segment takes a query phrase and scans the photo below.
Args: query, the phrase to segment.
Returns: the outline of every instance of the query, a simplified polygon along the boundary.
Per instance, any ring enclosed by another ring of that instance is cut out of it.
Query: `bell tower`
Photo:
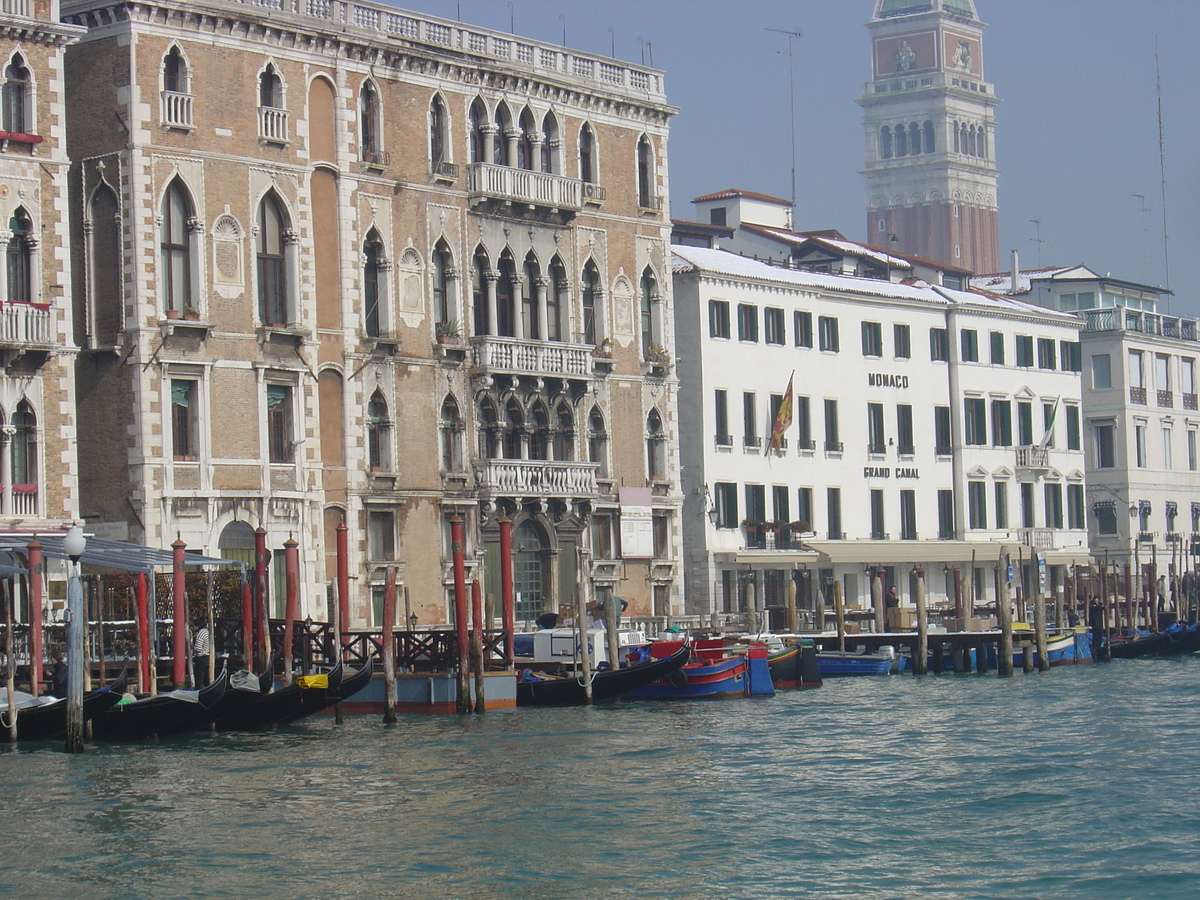
[[[994,130],[997,99],[992,85],[984,79],[982,37],[984,28],[972,0],[875,0],[875,11],[867,26],[871,38],[872,72],[859,103],[863,107],[866,144],[864,177],[868,188],[868,243],[985,273],[998,271],[1000,264]]]

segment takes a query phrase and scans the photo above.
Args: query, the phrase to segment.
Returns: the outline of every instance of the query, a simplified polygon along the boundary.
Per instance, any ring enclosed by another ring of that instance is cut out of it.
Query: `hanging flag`
[[[1054,429],[1058,410],[1061,398],[1057,398],[1048,418],[1045,423],[1045,432],[1039,446],[1042,450],[1048,448],[1054,437]]]
[[[769,452],[773,450],[778,456],[783,456],[783,443],[787,430],[793,422],[793,374],[789,379],[787,388],[778,408],[772,428],[772,433],[769,448]]]

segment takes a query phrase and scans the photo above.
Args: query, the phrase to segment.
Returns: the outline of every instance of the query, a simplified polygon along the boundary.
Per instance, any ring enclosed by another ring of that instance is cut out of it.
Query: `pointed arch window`
[[[647,418],[646,427],[646,439],[647,473],[649,480],[654,481],[666,480],[666,449],[665,434],[661,417],[657,410],[651,410]]]
[[[543,337],[540,318],[539,297],[542,290],[540,269],[536,257],[531,253],[526,256],[521,287],[521,333],[523,337],[540,341]]]
[[[642,135],[638,142],[637,149],[637,185],[639,206],[645,209],[657,208],[655,201],[656,199],[653,188],[654,169],[653,164],[653,149],[649,139],[646,135]]]
[[[164,195],[162,207],[162,223],[160,247],[160,259],[164,312],[169,316],[176,317],[192,307],[192,266],[191,237],[189,223],[192,218],[192,208],[188,197],[178,179],[173,179]]]
[[[259,75],[259,98],[261,107],[279,109],[283,107],[283,100],[282,81],[273,63],[268,63]]]
[[[594,134],[590,126],[586,124],[580,129],[579,138],[579,177],[582,182],[594,184],[597,182],[596,149]]]
[[[560,174],[561,170],[560,156],[561,142],[557,120],[553,112],[548,112],[542,122],[541,171],[548,174]]]
[[[481,245],[476,250],[472,260],[472,298],[474,329],[474,333],[478,335],[486,335],[491,333],[489,318],[490,262],[484,249]]]
[[[163,58],[162,73],[161,116],[164,125],[192,129],[193,97],[190,92],[190,75],[186,61],[178,45],[172,45]]]
[[[458,405],[452,396],[447,396],[442,405],[440,422],[441,454],[442,469],[447,472],[461,472],[463,468],[461,437],[463,430],[463,424]]]
[[[527,107],[522,113],[519,122],[519,135],[517,145],[517,167],[522,169],[533,170],[537,161],[538,147],[540,143],[540,132],[537,132],[532,114]]]
[[[383,306],[386,295],[386,265],[384,245],[378,231],[373,229],[368,233],[364,247],[364,328],[368,337],[378,337],[382,334],[386,320],[386,311]]]
[[[564,332],[563,319],[564,313],[567,307],[568,289],[566,270],[560,258],[556,256],[551,261],[549,276],[549,283],[547,287],[546,306],[547,339],[553,341],[562,341]]]
[[[501,256],[498,266],[499,276],[496,287],[496,301],[497,335],[511,337],[515,336],[515,302],[516,274],[515,265],[510,253],[506,250]]]
[[[510,398],[505,407],[504,438],[504,457],[510,459],[521,459],[523,440],[525,433],[525,418],[520,406],[514,398]]]
[[[608,438],[604,418],[598,407],[593,407],[588,418],[588,461],[597,465],[597,475],[601,477],[608,477]]]
[[[373,472],[390,470],[391,422],[386,401],[380,391],[376,390],[371,396],[367,409],[367,443],[369,468]]]
[[[259,126],[259,137],[263,140],[276,143],[286,143],[288,139],[288,114],[284,106],[283,83],[274,63],[268,63],[260,73],[258,82],[259,104],[258,114]]]
[[[32,134],[32,118],[30,112],[31,74],[20,54],[13,54],[4,72],[5,81],[0,96],[2,103],[3,130],[17,134]]]
[[[501,166],[510,166],[512,162],[512,153],[510,149],[510,132],[512,128],[511,118],[507,107],[501,102],[496,109],[494,120],[493,147],[493,164]]]
[[[550,419],[544,404],[539,401],[533,405],[531,426],[528,432],[528,458],[532,460],[547,460],[551,436]]]
[[[452,282],[454,276],[449,248],[440,240],[433,251],[431,271],[433,283],[433,307],[436,324],[449,324],[456,321],[456,317],[451,290]]]
[[[565,401],[558,405],[556,412],[556,421],[554,431],[554,459],[560,461],[570,461],[575,458],[574,441],[575,437],[574,418],[571,408]]]
[[[180,48],[173,44],[163,58],[163,90],[185,94],[188,90],[188,74],[187,67]]]
[[[381,107],[379,95],[372,81],[368,80],[362,84],[359,101],[360,123],[360,146],[363,162],[379,164],[384,162],[380,140],[381,132]]]
[[[84,237],[88,244],[87,260],[88,264],[87,280],[88,302],[91,309],[92,346],[108,346],[117,343],[117,336],[123,325],[122,294],[122,269],[121,262],[122,244],[118,219],[120,209],[117,195],[110,185],[101,181],[92,194],[88,210],[88,224],[90,228],[85,227]]]
[[[488,146],[489,125],[486,110],[481,100],[477,100],[470,106],[471,163],[477,163],[487,162],[489,157]]]
[[[280,202],[273,193],[268,193],[260,203],[256,244],[259,304],[259,315],[264,325],[281,327],[289,323],[290,290],[285,249],[287,223]]]
[[[640,282],[640,329],[643,359],[649,359],[651,348],[659,342],[657,332],[657,306],[659,299],[656,281],[652,271],[648,266],[643,272]]]
[[[14,429],[11,450],[11,474],[14,490],[23,490],[27,493],[35,493],[39,483],[38,472],[37,437],[37,416],[28,400],[22,400],[13,414],[11,423]]]
[[[581,282],[582,326],[582,339],[585,344],[596,344],[602,335],[598,326],[598,316],[600,309],[599,273],[594,263],[590,259],[583,269]]]
[[[448,152],[449,143],[447,137],[447,113],[445,104],[440,95],[435,94],[431,101],[429,111],[429,134],[431,167],[434,172],[444,163],[449,161]],[[471,125],[474,132],[474,120]]]
[[[36,241],[31,220],[27,211],[22,207],[17,207],[9,221],[10,237],[7,248],[6,260],[7,270],[7,298],[10,303],[30,303],[33,299],[33,273],[32,254]]]
[[[486,397],[480,402],[479,411],[479,451],[482,458],[489,459],[495,459],[500,457],[500,427],[497,410],[492,399]]]

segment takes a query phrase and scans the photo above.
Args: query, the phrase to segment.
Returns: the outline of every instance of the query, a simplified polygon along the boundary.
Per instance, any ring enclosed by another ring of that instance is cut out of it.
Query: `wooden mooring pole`
[[[925,569],[918,567],[915,571],[915,595],[917,626],[917,641],[913,661],[914,673],[919,675],[926,674],[928,661],[928,623],[925,580]]]
[[[839,652],[845,652],[845,613],[842,592],[842,586],[840,581],[835,578],[833,583],[836,623],[838,642],[838,648]]]
[[[384,679],[384,707],[383,720],[385,724],[392,724],[397,721],[396,708],[395,654],[396,582],[396,566],[388,566],[386,571],[383,606],[383,626],[381,638],[381,645]]]
[[[16,673],[13,618],[11,581],[6,578],[0,586],[0,596],[3,600],[6,630],[7,666],[6,682],[7,710],[6,718],[10,741],[14,743],[18,740],[18,720],[19,714],[16,703],[15,671]]]
[[[471,653],[474,672],[475,695],[474,706],[474,712],[481,713],[486,710],[483,638],[484,630],[482,588],[478,579],[473,579],[471,587],[472,617],[473,628],[471,636]]]
[[[467,590],[465,572],[463,519],[455,513],[450,518],[452,533],[455,623],[456,627],[458,674],[458,691],[456,711],[460,713],[471,713],[471,706],[469,672],[468,624]]]
[[[1008,556],[1006,546],[1000,548],[1000,565],[1003,570],[1000,575],[1000,595],[998,599],[997,610],[1001,635],[997,655],[997,672],[999,677],[1009,677],[1013,675],[1013,643],[1012,632],[1011,579],[1012,573],[1011,560]]]

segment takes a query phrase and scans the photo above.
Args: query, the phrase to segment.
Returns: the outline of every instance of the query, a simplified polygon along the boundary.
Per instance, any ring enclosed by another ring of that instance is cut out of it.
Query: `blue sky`
[[[1001,259],[1016,248],[1025,266],[1081,263],[1129,280],[1165,284],[1168,257],[1175,314],[1200,315],[1200,293],[1191,262],[1200,256],[1200,180],[1197,159],[1200,80],[1200,0],[975,0],[984,23],[984,74],[999,96],[995,148],[1000,177]],[[584,50],[652,64],[665,71],[668,101],[680,109],[671,126],[669,160],[673,216],[692,218],[690,198],[719,188],[738,187],[789,197],[792,165],[786,37],[768,28],[803,32],[794,46],[798,228],[837,228],[850,238],[865,238],[864,138],[858,97],[869,74],[868,21],[873,0],[423,0],[395,5],[500,30],[558,43]],[[1161,67],[1169,257],[1164,255],[1164,225],[1156,90],[1155,39]]]

